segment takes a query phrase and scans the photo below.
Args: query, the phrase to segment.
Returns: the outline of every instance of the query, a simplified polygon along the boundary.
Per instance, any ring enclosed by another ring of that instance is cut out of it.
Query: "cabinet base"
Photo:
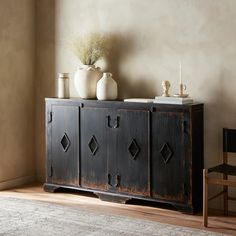
[[[194,206],[192,205],[177,203],[166,201],[159,199],[142,197],[138,196],[128,195],[124,195],[116,193],[108,192],[96,191],[92,189],[85,189],[80,187],[76,187],[61,185],[49,183],[45,183],[43,186],[44,191],[52,193],[59,189],[69,190],[84,191],[82,192],[92,193],[97,196],[98,196],[100,200],[105,201],[120,203],[125,204],[129,200],[139,201],[143,201],[144,206],[147,202],[157,204],[159,205],[156,207],[164,208],[168,208],[167,205],[172,206],[174,211],[175,210],[189,214],[194,214],[197,212],[203,210],[199,207]]]
[[[107,194],[99,193],[94,192],[94,194],[96,194],[99,198],[100,200],[105,201],[120,203],[125,204],[128,200],[132,199],[131,197],[127,197],[116,195]]]
[[[57,185],[49,184],[45,183],[43,186],[44,191],[47,192],[54,193],[57,189],[61,188]]]

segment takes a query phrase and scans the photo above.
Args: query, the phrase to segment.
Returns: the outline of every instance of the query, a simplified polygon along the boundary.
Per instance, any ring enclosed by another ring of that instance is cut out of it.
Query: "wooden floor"
[[[128,204],[122,204],[107,202],[102,201],[90,194],[89,195],[82,192],[73,192],[47,193],[43,191],[41,184],[34,184],[34,185],[2,191],[0,191],[0,196],[7,196],[17,198],[31,199],[36,200],[69,205],[74,205],[78,206],[82,208],[101,212],[127,216],[137,218],[172,224],[200,229],[222,233],[232,235],[236,235],[236,216],[231,214],[230,216],[224,217],[221,213],[217,212],[210,212],[209,223],[209,227],[205,229],[202,225],[202,217],[201,213],[197,215],[189,215],[176,211],[172,209],[167,209],[161,208],[155,204],[148,205],[143,202],[132,202]]]

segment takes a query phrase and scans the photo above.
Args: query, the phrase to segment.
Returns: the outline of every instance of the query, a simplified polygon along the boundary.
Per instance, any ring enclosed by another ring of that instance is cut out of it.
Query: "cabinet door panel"
[[[56,184],[68,185],[73,186],[77,186],[79,182],[78,178],[79,164],[79,107],[73,106],[66,106],[52,105],[52,130],[51,128],[52,136],[52,164],[52,182]]]
[[[187,164],[187,148],[189,145],[188,143],[187,145],[188,121],[182,112],[172,113],[174,112],[154,112],[152,115],[152,148],[151,177],[152,195],[155,197],[167,200],[170,200],[178,202],[184,202],[188,194],[188,183],[185,182],[185,179],[189,179],[189,173],[186,168]]]
[[[86,188],[99,189],[106,189],[107,183],[107,151],[108,145],[106,127],[106,121],[107,109],[99,108],[90,108],[86,107],[81,109],[81,186]]]
[[[144,110],[145,111],[127,110],[120,110],[118,114],[119,118],[119,126],[117,129],[117,171],[116,176],[118,185],[117,187],[117,191],[139,195],[149,195],[149,183],[148,179],[149,175],[149,122],[149,112]]]

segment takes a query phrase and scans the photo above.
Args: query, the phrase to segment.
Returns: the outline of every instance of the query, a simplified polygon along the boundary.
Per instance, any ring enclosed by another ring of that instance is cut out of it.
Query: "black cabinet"
[[[148,195],[148,164],[147,159],[148,155],[149,129],[149,112],[124,109],[126,110],[84,107],[81,111],[81,168],[81,186],[86,188],[99,189],[128,193],[133,193],[142,195],[144,194]]]
[[[106,123],[103,121],[106,119],[107,109],[101,108],[88,108],[90,107],[82,109],[81,116],[81,152],[81,187],[88,188],[104,190],[107,188],[107,140],[108,142]]]
[[[79,172],[79,108],[76,106],[69,106],[51,105],[51,111],[48,113],[49,117],[50,126],[48,126],[48,134],[47,138],[48,142],[48,149],[47,174],[48,181],[50,181],[56,184],[74,186],[78,186]]]
[[[203,157],[203,104],[181,105],[175,105],[132,103],[71,99],[46,99],[47,160],[46,162],[47,172],[46,182],[44,186],[45,191],[53,191],[59,187],[72,188],[93,192],[103,199],[108,195],[110,200],[127,199],[134,198],[153,201],[169,203],[180,209],[190,212],[200,210],[202,206],[202,179]]]
[[[137,195],[145,196],[149,195],[149,183],[148,179],[149,169],[149,132],[150,128],[149,115],[149,111],[142,110],[136,111],[138,110],[118,110],[119,123],[119,127],[116,132],[117,137],[116,144],[116,162],[115,166],[116,170],[116,174],[118,177],[118,185],[117,192],[134,194]],[[111,165],[113,165],[113,160],[111,160]]]
[[[190,156],[188,152],[190,148],[189,117],[181,111],[174,112],[170,111],[169,112],[157,111],[152,114],[152,163],[151,167],[152,173],[152,197],[184,203],[188,198],[188,192],[187,186],[189,186],[189,173],[190,171],[188,159]]]

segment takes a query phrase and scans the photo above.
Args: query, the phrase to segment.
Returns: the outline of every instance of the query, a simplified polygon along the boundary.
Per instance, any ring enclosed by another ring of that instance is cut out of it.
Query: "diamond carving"
[[[161,155],[164,162],[166,164],[169,162],[173,154],[173,152],[168,144],[169,143],[164,143],[160,150]]]
[[[89,142],[88,145],[90,150],[93,155],[95,155],[99,147],[98,142],[96,140],[95,136],[92,136],[92,137]]]
[[[66,152],[68,149],[70,145],[71,144],[69,139],[66,133],[65,132],[60,142],[62,146],[64,152]]]
[[[140,150],[140,149],[136,141],[134,140],[136,139],[132,139],[131,143],[130,143],[128,148],[129,152],[133,158],[134,159],[136,159],[137,156]]]

